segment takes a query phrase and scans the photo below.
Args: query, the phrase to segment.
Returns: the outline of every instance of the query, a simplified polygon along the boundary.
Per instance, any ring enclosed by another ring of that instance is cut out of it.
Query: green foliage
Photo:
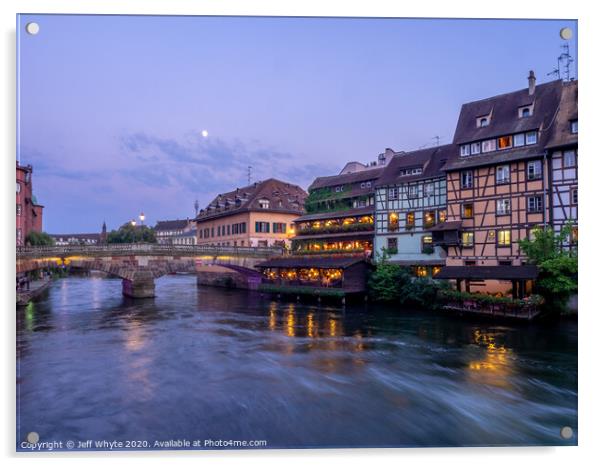
[[[400,296],[400,301],[402,306],[411,307],[417,307],[423,309],[435,309],[438,305],[438,298],[439,292],[449,286],[449,282],[445,281],[437,281],[430,278],[422,277],[414,277],[410,271],[406,269],[403,273],[403,277]]]
[[[572,243],[570,250],[564,247],[568,242],[572,229],[572,224],[568,224],[556,235],[551,227],[535,230],[531,240],[527,239],[519,241],[521,249],[527,256],[530,263],[538,266],[539,273],[535,288],[536,292],[543,296],[546,310],[556,312],[563,312],[570,296],[578,291],[578,263],[577,242]]]
[[[515,299],[505,296],[497,296],[486,294],[462,292],[451,289],[440,290],[438,296],[446,302],[453,301],[472,301],[484,305],[498,305],[517,306],[521,307],[526,306],[537,306],[543,304],[543,299],[540,295],[534,294],[524,299]]]
[[[305,208],[307,213],[314,213],[326,211],[334,211],[347,209],[352,207],[352,205],[348,199],[341,199],[349,188],[343,185],[343,189],[339,192],[335,192],[332,188],[320,188],[311,191],[305,201]]]
[[[378,302],[397,302],[400,297],[401,288],[402,270],[399,266],[392,264],[387,261],[389,257],[387,251],[383,248],[382,253],[377,253],[376,268],[370,275],[368,281],[368,291],[371,299]]]
[[[294,286],[283,286],[268,284],[259,284],[259,290],[264,292],[294,295],[304,296],[307,295],[315,296],[336,297],[341,298],[345,296],[345,292],[341,289],[325,288]]]
[[[44,232],[39,232],[31,231],[26,237],[25,244],[33,246],[51,246],[55,244],[54,240],[51,236]]]
[[[107,243],[138,243],[142,242],[149,243],[157,243],[155,232],[152,228],[144,225],[140,226],[135,226],[128,222],[124,224],[117,230],[113,230],[107,235]]]

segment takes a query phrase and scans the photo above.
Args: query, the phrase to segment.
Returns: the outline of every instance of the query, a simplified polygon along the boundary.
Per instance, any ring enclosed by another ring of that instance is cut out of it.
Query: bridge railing
[[[108,255],[171,255],[202,256],[206,255],[213,256],[237,256],[268,257],[286,254],[286,249],[279,247],[221,246],[197,245],[181,245],[146,243],[113,243],[115,244],[93,245],[29,246],[16,248],[17,258],[51,257],[60,257],[68,255],[93,255],[97,256]]]

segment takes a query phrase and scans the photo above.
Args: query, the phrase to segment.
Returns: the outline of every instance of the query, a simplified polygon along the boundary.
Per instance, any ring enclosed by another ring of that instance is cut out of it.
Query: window
[[[16,204],[16,215],[19,216],[22,214],[22,205],[20,204]]]
[[[472,247],[474,244],[474,233],[472,232],[462,232],[462,246],[465,247]]]
[[[501,165],[503,166],[498,166],[496,169],[496,183],[499,184],[509,183],[510,179],[510,170],[509,165]]]
[[[391,200],[397,200],[398,198],[398,189],[396,188],[389,188],[388,193],[388,199]]]
[[[572,120],[570,123],[570,130],[572,134],[577,134],[578,132],[578,120]]]
[[[341,188],[342,187],[338,186],[335,188],[335,192],[339,193],[340,191],[341,193]]]
[[[415,225],[415,216],[414,212],[410,212],[406,213],[406,229],[410,229],[414,227]]]
[[[574,226],[571,230],[571,242],[574,243],[578,242],[578,227]]]
[[[492,140],[487,140],[482,142],[482,152],[484,153],[491,152],[496,150],[496,140],[494,139],[490,139]]]
[[[477,118],[477,127],[485,127],[489,125],[489,117],[481,117]]]
[[[467,203],[462,205],[462,218],[473,218],[474,214],[473,204],[471,203]]]
[[[577,204],[578,202],[578,189],[576,188],[571,190],[571,198],[572,204]]]
[[[18,182],[16,182],[16,193],[20,193],[21,191],[21,184]]]
[[[429,197],[434,195],[434,184],[432,183],[427,183],[424,185],[425,195],[425,196]]]
[[[442,223],[446,221],[446,210],[439,210],[438,213],[438,220],[441,224]]]
[[[215,228],[213,227],[211,227],[211,237],[213,238],[215,235]]]
[[[366,183],[365,181],[365,187],[367,188],[371,188],[371,181],[367,181]]]
[[[536,212],[542,212],[543,200],[542,196],[529,196],[527,200],[527,211],[531,213]]]
[[[461,145],[460,150],[460,155],[462,156],[466,156],[470,155],[470,145],[468,144],[464,144],[466,145]]]
[[[499,138],[498,139],[497,144],[499,150],[507,149],[512,147],[512,136],[504,136]]]
[[[272,225],[273,233],[286,233],[286,223],[278,223],[274,222]]]
[[[536,131],[526,132],[526,144],[529,145],[536,144],[537,142],[537,133]]]
[[[526,145],[525,144],[525,134],[523,133],[519,133],[521,134],[515,134],[513,137],[513,143],[514,147],[518,147]]]
[[[413,198],[417,198],[419,194],[418,187],[417,185],[410,185],[412,186],[408,186],[408,198],[413,199]]]
[[[393,212],[391,212],[388,217],[388,230],[391,231],[397,231],[399,227],[399,217],[397,213]]]
[[[476,260],[465,260],[464,263],[465,266],[476,266]]]
[[[481,150],[481,143],[479,142],[475,143],[473,143],[471,144],[471,148],[470,150],[472,155],[480,154]]]
[[[468,188],[472,188],[473,184],[473,172],[471,171],[463,171],[461,174],[461,187],[465,189]]]
[[[394,254],[398,252],[398,242],[397,238],[387,238],[387,252],[391,254]]]
[[[255,232],[258,233],[269,233],[270,231],[270,226],[269,222],[255,222]]]
[[[497,202],[496,207],[496,211],[497,215],[508,215],[510,212],[510,199],[498,199]]]
[[[534,160],[536,161],[532,161],[528,162],[527,167],[527,178],[530,180],[540,179],[542,176],[542,164],[541,160]]]
[[[366,183],[364,182],[362,182],[360,186],[363,190],[366,186]]]
[[[512,261],[510,260],[500,260],[499,262],[498,260],[498,265],[503,266],[510,266],[512,265]]]
[[[424,227],[427,228],[434,226],[436,222],[436,212],[434,211],[425,211],[424,214]]]
[[[259,202],[259,207],[262,209],[268,209],[270,205],[270,203],[268,199],[260,199]]]
[[[511,230],[499,230],[497,233],[497,242],[498,246],[510,246],[511,242]]]
[[[425,254],[431,254],[434,252],[433,249],[433,243],[432,236],[430,235],[426,235],[422,237],[421,242],[421,252]]]
[[[227,225],[227,235],[229,236],[231,233],[231,226],[229,225]]]
[[[575,151],[571,150],[572,151],[565,151],[563,154],[564,164],[563,162],[564,168],[576,167],[576,156]]]
[[[521,118],[525,118],[531,116],[531,108],[529,107],[521,107],[519,110],[519,117]]]
[[[407,176],[421,174],[422,172],[422,168],[420,167],[416,167],[418,168],[406,169],[402,169],[400,172],[400,176]]]

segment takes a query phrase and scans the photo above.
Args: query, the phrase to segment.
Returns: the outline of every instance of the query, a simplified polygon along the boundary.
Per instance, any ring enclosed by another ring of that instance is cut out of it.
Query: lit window
[[[442,223],[446,221],[446,210],[439,210],[438,213],[438,220],[441,224]]]
[[[436,212],[434,211],[425,211],[424,214],[424,227],[428,228],[434,226],[436,222]]]
[[[578,120],[572,120],[570,123],[570,130],[572,134],[577,134],[578,132]]]
[[[499,184],[508,183],[510,180],[510,170],[509,165],[501,165],[503,166],[498,166],[496,169],[496,183]]]
[[[576,165],[576,155],[575,151],[570,150],[572,151],[566,151],[563,153],[564,163],[564,168],[568,168],[575,167]]]
[[[499,138],[498,139],[498,149],[502,150],[503,149],[507,149],[512,147],[512,137],[510,136],[504,136]]]
[[[471,203],[467,203],[462,205],[462,218],[473,218],[474,213],[473,204]]]
[[[511,230],[499,230],[497,233],[497,242],[498,246],[510,246],[511,242]]]
[[[571,230],[571,241],[574,243],[578,241],[578,227],[574,226]]]
[[[393,212],[389,214],[388,219],[388,230],[391,231],[397,231],[399,227],[399,217],[397,213]]]
[[[537,142],[537,132],[535,131],[531,131],[533,132],[527,132],[526,135],[526,144],[529,145],[536,144]]]
[[[499,199],[498,201],[497,199],[496,211],[497,215],[506,215],[510,213],[510,200],[508,199]]]
[[[527,177],[529,180],[540,179],[542,176],[542,164],[541,160],[534,160],[536,161],[532,161],[528,162],[527,167]]]
[[[462,246],[465,247],[472,247],[474,244],[474,233],[472,232],[462,232]]]
[[[472,188],[473,184],[473,172],[471,171],[463,171],[461,174],[461,187],[464,188]]]
[[[521,134],[515,134],[513,137],[513,143],[514,147],[518,147],[526,145],[525,144],[525,134],[523,133],[519,133]]]
[[[490,139],[492,140],[487,140],[482,142],[482,152],[484,153],[491,152],[496,150],[496,140],[494,139]]]
[[[433,242],[431,234],[426,236],[423,236],[421,241],[422,245],[421,248],[421,252],[424,253],[429,254],[433,252]]]
[[[470,155],[470,145],[468,144],[464,144],[466,145],[461,145],[460,150],[460,155],[462,156],[466,156]]]
[[[573,204],[577,204],[578,202],[578,188],[577,190],[576,188],[571,191],[571,199]]]
[[[481,143],[479,142],[475,143],[472,143],[471,146],[470,151],[472,155],[479,154],[481,151]]]
[[[414,212],[409,212],[407,213],[406,214],[406,228],[413,228],[415,224],[415,216]]]
[[[416,266],[414,269],[415,275],[418,277],[426,277],[428,276],[428,272],[427,267],[423,266]]]
[[[527,210],[532,213],[535,212],[541,212],[542,210],[543,204],[543,200],[542,196],[529,196],[527,200]]]

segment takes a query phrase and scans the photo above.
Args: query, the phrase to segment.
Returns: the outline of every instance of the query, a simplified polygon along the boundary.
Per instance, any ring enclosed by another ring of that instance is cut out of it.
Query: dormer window
[[[492,140],[487,140],[482,142],[482,152],[484,153],[491,152],[496,150],[496,140],[494,139],[490,139]]]
[[[470,150],[472,155],[480,154],[481,150],[481,143],[479,142],[475,143],[472,143],[471,146]]]
[[[504,136],[499,138],[498,139],[498,149],[500,150],[507,149],[512,147],[512,136]]]
[[[335,192],[339,193],[344,191],[344,186],[338,186],[335,188]]]
[[[268,209],[270,205],[270,203],[268,199],[261,199],[257,202],[259,202],[259,207],[262,209]]]
[[[536,131],[526,132],[526,144],[529,145],[536,144],[537,142],[537,133]]]
[[[460,150],[460,155],[462,156],[466,156],[470,155],[470,145],[468,144],[464,144],[466,145],[461,145]]]
[[[488,116],[482,116],[477,118],[477,127],[486,127],[489,125],[490,121],[490,117]]]
[[[524,118],[532,116],[533,112],[533,108],[532,104],[527,106],[519,107],[518,112],[518,117],[520,118]]]
[[[416,167],[418,168],[406,169],[402,169],[400,172],[400,176],[406,176],[422,174],[422,168],[420,167]]]
[[[572,134],[577,134],[578,132],[578,120],[572,120],[570,123],[570,130]]]

